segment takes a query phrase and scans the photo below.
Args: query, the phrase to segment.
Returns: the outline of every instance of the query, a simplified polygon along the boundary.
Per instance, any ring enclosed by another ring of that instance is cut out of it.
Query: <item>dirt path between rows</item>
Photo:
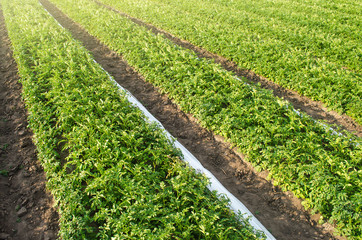
[[[235,62],[231,61],[226,58],[210,52],[204,49],[194,45],[171,34],[139,19],[131,16],[125,13],[115,9],[96,0],[92,0],[102,6],[130,19],[137,24],[145,27],[156,34],[161,34],[179,46],[186,48],[195,52],[199,58],[213,59],[225,69],[232,72],[237,76],[241,78],[244,77],[250,82],[255,84],[260,83],[261,87],[267,89],[272,90],[275,96],[285,99],[293,105],[295,109],[299,110],[306,113],[316,120],[323,120],[332,125],[336,125],[343,129],[348,131],[357,136],[362,137],[362,126],[350,117],[345,114],[341,115],[334,111],[330,111],[319,101],[314,101],[307,97],[301,95],[295,91],[284,88],[266,78],[259,75],[250,70],[240,69]]]
[[[243,156],[234,149],[230,149],[229,145],[224,142],[222,138],[200,127],[192,116],[184,113],[166,96],[159,93],[157,89],[148,83],[129,66],[119,55],[100,43],[97,39],[88,34],[81,26],[75,23],[47,0],[39,0],[49,12],[67,29],[71,32],[74,38],[79,40],[92,54],[97,62],[114,77],[117,82],[131,92],[164,126],[177,139],[200,160],[204,167],[211,171],[228,190],[244,203],[247,207],[277,239],[344,239],[331,236],[332,228],[329,224],[320,225],[316,223],[317,215],[312,216],[304,210],[299,200],[289,193],[284,193],[279,189],[273,186],[270,181],[265,180],[267,172],[256,173],[250,165],[243,161]]]
[[[32,142],[32,132],[28,129],[27,114],[21,96],[21,85],[18,81],[17,66],[12,56],[9,39],[6,30],[2,10],[0,4],[0,239],[9,240],[28,240],[32,239],[37,240],[46,240],[55,239],[58,231],[58,216],[56,211],[53,207],[53,199],[49,192],[46,191],[45,184],[46,181],[44,172],[37,158],[35,147]]]

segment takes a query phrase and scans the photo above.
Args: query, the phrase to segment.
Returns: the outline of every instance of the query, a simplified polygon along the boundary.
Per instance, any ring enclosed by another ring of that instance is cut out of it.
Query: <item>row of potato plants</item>
[[[322,101],[327,107],[340,113],[345,113],[356,120],[360,124],[362,124],[362,91],[361,52],[362,46],[360,37],[362,33],[360,26],[362,22],[360,15],[362,10],[361,5],[355,5],[355,10],[348,11],[350,6],[343,0],[322,5],[314,3],[283,1],[278,2],[265,0],[261,1],[230,1],[208,0],[175,1],[149,0],[100,0],[104,3],[133,16],[140,18],[210,51],[221,55],[237,63],[241,69],[250,69],[286,88],[295,90],[301,94],[318,101]],[[336,4],[336,10],[327,8]]]
[[[2,0],[4,13],[23,87],[23,94],[29,113],[29,124],[33,131],[39,158],[47,175],[48,185],[57,203],[60,216],[60,231],[59,235],[61,239],[255,239],[260,236],[240,214],[233,213],[228,206],[228,200],[207,189],[208,181],[203,175],[196,173],[180,160],[180,153],[157,126],[147,122],[142,112],[128,102],[124,93],[119,91],[99,65],[94,62],[88,52],[54,21],[36,0]]]
[[[270,35],[281,40],[289,41],[289,45],[292,47],[308,46],[315,56],[320,57],[326,56],[329,60],[345,65],[354,70],[361,71],[361,66],[355,56],[356,53],[351,52],[349,48],[342,48],[336,44],[356,45],[359,40],[361,30],[358,25],[362,20],[355,17],[359,15],[360,6],[353,4],[348,5],[345,0],[339,1],[329,2],[323,6],[315,1],[312,2],[304,1],[297,2],[292,0],[280,2],[260,1],[256,2],[251,0],[243,1],[203,0],[195,2],[193,1],[181,2],[179,1],[145,0],[142,5],[138,0],[124,1],[102,0],[100,1],[115,6],[119,9],[136,14],[136,10],[143,8],[147,8],[157,7],[157,11],[154,11],[145,13],[137,11],[137,15],[147,17],[147,20],[152,20],[152,16],[158,13],[156,22],[164,21],[172,15],[176,18],[186,13],[191,14],[193,18],[199,21],[205,20],[218,21],[220,25],[230,27],[230,25],[237,27],[242,24],[262,36],[266,36]],[[313,42],[322,45],[326,45],[329,47],[321,48],[312,45]],[[172,24],[167,21],[170,26],[175,26],[175,18]],[[337,42],[332,45],[329,41],[332,39]],[[335,8],[335,10],[328,9],[330,7]],[[197,8],[191,8],[196,4]]]
[[[218,65],[206,59],[200,59],[192,52],[175,45],[160,35],[156,35],[126,18],[91,1],[85,0],[52,0],[61,10],[108,46],[119,53],[148,81],[159,87],[160,91],[166,94],[185,111],[191,113],[199,120],[201,125],[223,136],[242,151],[258,170],[267,169],[275,184],[280,186],[285,190],[293,191],[296,196],[304,199],[305,206],[319,212],[327,219],[336,224],[339,232],[352,238],[361,235],[361,194],[362,190],[361,175],[361,161],[362,149],[360,139],[346,132],[347,137],[332,134],[329,130],[305,116],[300,117],[285,101],[275,98],[271,92],[255,86],[250,86],[237,79],[229,72],[225,71]]]

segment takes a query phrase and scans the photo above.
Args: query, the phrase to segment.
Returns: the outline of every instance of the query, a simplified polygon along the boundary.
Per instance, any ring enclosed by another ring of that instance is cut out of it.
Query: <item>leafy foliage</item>
[[[261,233],[256,233],[245,219],[231,212],[226,199],[207,189],[208,181],[204,176],[197,174],[180,161],[180,153],[157,126],[147,123],[143,114],[128,102],[125,96],[109,81],[108,77],[98,64],[94,63],[89,53],[50,17],[36,0],[2,1],[7,25],[23,86],[24,98],[30,114],[29,121],[35,135],[34,140],[38,151],[38,155],[47,174],[48,186],[52,192],[59,208],[60,218],[60,239],[257,239]]]
[[[149,0],[102,0],[100,1],[136,17],[140,18],[210,51],[221,55],[235,62],[243,69],[249,69],[277,83],[286,88],[294,90],[317,101],[321,101],[332,110],[349,115],[362,125],[362,74],[361,70],[362,52],[361,30],[362,20],[361,14],[362,6],[355,1],[344,0],[332,1],[318,0],[298,1],[294,0],[280,1],[263,0],[259,1],[248,0],[244,1],[202,0],[179,1]]]
[[[248,160],[254,164],[258,170],[267,169],[276,184],[287,190],[293,191],[296,196],[305,199],[305,206],[321,213],[327,219],[336,224],[341,233],[352,238],[361,235],[362,219],[360,210],[362,205],[360,192],[362,192],[361,175],[361,141],[345,131],[347,137],[335,135],[321,125],[306,116],[300,116],[285,102],[274,97],[271,92],[256,87],[252,87],[237,79],[230,73],[225,71],[218,65],[204,59],[199,59],[194,53],[176,46],[161,36],[157,36],[120,15],[99,6],[92,1],[52,0],[69,16],[78,22],[107,45],[119,53],[149,81],[160,88],[162,92],[167,93],[182,109],[195,115],[203,126],[226,138],[248,156]]]

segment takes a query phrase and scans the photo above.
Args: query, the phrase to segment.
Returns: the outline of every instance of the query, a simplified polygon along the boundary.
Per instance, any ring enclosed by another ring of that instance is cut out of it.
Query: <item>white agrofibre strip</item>
[[[183,155],[183,160],[188,163],[188,165],[195,169],[196,171],[201,173],[205,175],[209,179],[210,183],[208,187],[211,192],[215,190],[219,193],[224,194],[230,201],[230,207],[233,211],[237,213],[240,211],[244,217],[249,217],[249,221],[252,226],[256,229],[262,231],[266,236],[268,240],[273,240],[275,239],[271,234],[255,217],[246,207],[243,203],[227,190],[210,171],[203,167],[196,157],[191,153],[166,130],[163,126],[143,105],[129,92],[121,86],[107,73],[112,81],[116,84],[119,89],[126,92],[126,96],[128,100],[142,111],[146,117],[148,122],[153,123],[155,122],[165,133],[170,140],[175,140],[174,144],[176,148],[180,149]]]
[[[180,149],[183,155],[183,160],[189,164],[193,168],[198,172],[202,173],[210,180],[210,184],[208,187],[210,191],[216,191],[226,196],[230,201],[230,208],[236,213],[240,212],[244,217],[249,218],[249,223],[257,230],[262,231],[266,235],[266,239],[271,240],[275,240],[274,236],[266,229],[246,207],[245,205],[226,189],[209,170],[205,169],[195,156],[191,153],[167,131],[159,121],[137,100],[129,91],[125,89],[115,81],[111,75],[98,63],[93,59],[94,62],[98,64],[109,77],[110,80],[122,91],[126,92],[126,96],[129,102],[130,102],[142,111],[146,117],[146,120],[151,123],[155,123],[162,129],[170,140],[175,141],[174,143],[176,148]],[[46,12],[58,23],[58,25],[65,29],[67,29],[61,25],[47,9],[39,2],[43,7]]]
[[[215,190],[219,193],[224,194],[230,201],[230,207],[233,211],[237,213],[240,211],[244,217],[250,217],[249,221],[252,226],[256,229],[264,232],[268,240],[272,240],[275,239],[271,234],[255,217],[246,207],[243,203],[227,190],[210,171],[203,167],[196,157],[191,153],[167,131],[159,121],[130,93],[121,86],[110,76],[111,79],[121,90],[126,91],[126,95],[129,101],[139,108],[145,115],[150,123],[155,122],[165,133],[170,140],[175,140],[175,147],[181,150],[183,156],[183,160],[189,164],[193,168],[198,172],[202,173],[209,179],[210,183],[208,187],[211,192]]]

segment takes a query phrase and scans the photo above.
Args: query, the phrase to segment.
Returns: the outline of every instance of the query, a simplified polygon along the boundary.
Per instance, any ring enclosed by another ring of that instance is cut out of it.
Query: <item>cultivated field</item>
[[[360,124],[362,123],[362,77],[361,72],[362,50],[361,28],[362,22],[361,14],[362,6],[360,1],[346,0],[330,1],[318,0],[300,1],[302,0],[272,1],[267,0],[255,1],[193,0],[189,1],[137,0],[125,1],[107,0],[99,1],[131,15],[140,18],[210,51],[226,57],[234,61],[243,69],[250,69],[275,82],[286,88],[292,89],[315,100],[321,101],[331,109],[344,113],[352,117]]]
[[[361,121],[361,54],[359,2],[327,3],[320,1],[292,1],[288,2],[266,1],[172,1],[50,0],[56,7],[120,56],[148,82],[155,86],[184,112],[192,115],[200,126],[222,137],[259,171],[266,171],[273,184],[303,200],[304,207],[321,215],[320,223],[326,221],[335,227],[336,233],[351,239],[358,239],[362,234],[361,138],[346,131],[336,132],[329,127],[294,109],[291,104],[277,97],[273,93],[236,76],[211,60],[198,57],[196,53],[175,44],[162,35],[157,35],[114,10],[120,11],[142,19],[194,44],[235,61],[240,68],[250,69],[284,87],[293,89],[355,119],[358,125]],[[243,217],[230,211],[227,200],[208,190],[208,180],[182,163],[182,155],[156,126],[147,122],[143,114],[133,106],[110,80],[107,74],[93,59],[90,53],[35,0],[0,0],[23,87],[23,96],[29,112],[29,125],[34,133],[33,141],[48,179],[47,187],[54,197],[60,217],[59,236],[63,239],[125,238],[142,239],[255,239],[262,235],[254,230]],[[113,9],[107,8],[100,3],[106,4]]]

